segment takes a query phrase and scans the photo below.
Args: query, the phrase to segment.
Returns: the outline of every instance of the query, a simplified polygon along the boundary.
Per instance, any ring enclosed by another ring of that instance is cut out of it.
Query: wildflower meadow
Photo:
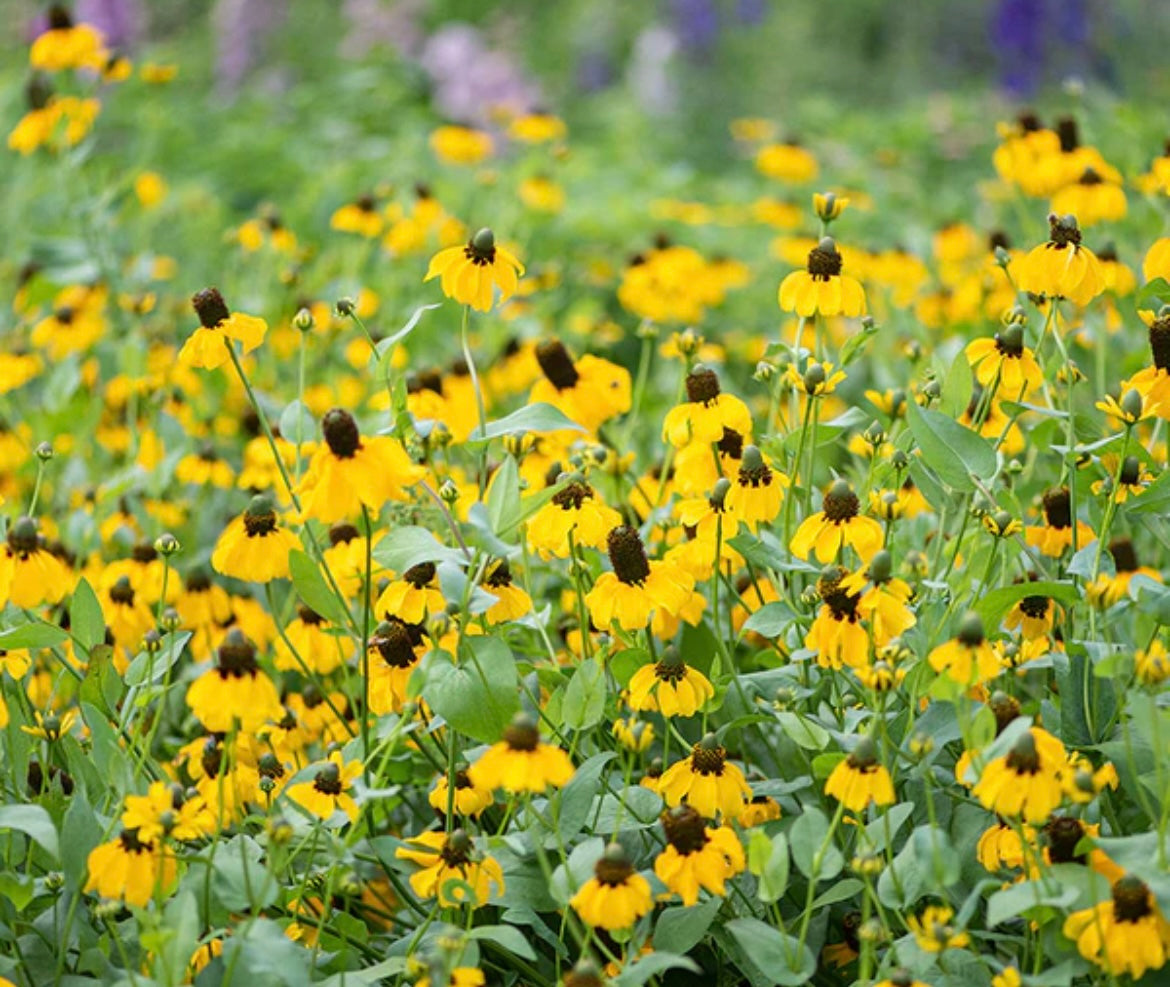
[[[415,57],[378,46],[287,61],[283,76],[212,95],[235,76],[181,36],[123,44],[81,5],[32,6],[29,34],[0,48],[0,542],[0,986],[462,987],[845,987],[1051,987],[1170,983],[1170,586],[1170,150],[1164,98],[1132,101],[1092,80],[1037,90],[1034,104],[976,92],[872,111],[822,102],[728,118],[698,164],[683,141],[657,140],[659,108],[611,104],[576,123],[573,98],[545,100],[477,34]],[[471,54],[448,78],[439,55],[462,44]],[[242,44],[253,35],[214,21],[221,38]]]

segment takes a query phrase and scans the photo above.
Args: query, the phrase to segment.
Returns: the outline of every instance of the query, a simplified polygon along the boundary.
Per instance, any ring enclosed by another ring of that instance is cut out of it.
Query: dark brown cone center
[[[856,517],[859,513],[860,503],[858,496],[852,490],[845,494],[836,494],[832,492],[825,495],[823,506],[824,514],[828,520],[838,524]]]
[[[718,398],[720,394],[720,386],[717,374],[709,368],[703,368],[695,370],[688,374],[685,383],[688,402],[693,403],[708,404]]]
[[[676,809],[663,812],[661,822],[668,841],[678,853],[685,856],[700,851],[709,842],[704,821],[701,815],[692,807],[683,805]]]
[[[819,246],[812,249],[808,256],[807,272],[814,278],[820,280],[826,280],[841,273],[843,264],[842,258],[839,252],[822,250]]]
[[[403,575],[403,580],[409,583],[417,589],[421,589],[427,586],[434,580],[436,573],[435,563],[429,562],[424,562],[408,568]]]
[[[1043,830],[1048,841],[1050,859],[1053,864],[1068,863],[1087,864],[1088,860],[1087,854],[1077,854],[1077,848],[1085,833],[1084,827],[1080,821],[1071,817],[1058,817],[1050,820]]]
[[[726,757],[726,751],[724,747],[705,748],[696,743],[692,749],[692,755],[691,764],[693,771],[703,775],[722,775]]]
[[[262,537],[273,533],[277,528],[277,520],[274,512],[255,515],[245,512],[244,519],[244,528],[248,537]]]
[[[563,510],[580,509],[582,502],[586,499],[591,499],[594,495],[592,489],[586,484],[578,482],[572,482],[553,496],[552,502]]]
[[[1125,537],[1111,542],[1108,549],[1114,560],[1117,572],[1135,572],[1139,567],[1136,551],[1132,541]]]
[[[640,585],[647,579],[651,571],[641,538],[635,529],[625,525],[612,529],[607,538],[608,553],[615,574],[620,581],[628,585]]]
[[[388,628],[373,638],[371,642],[387,665],[396,668],[406,668],[414,664],[417,658],[409,633],[404,625],[391,623]]]
[[[1044,596],[1029,596],[1022,599],[1019,604],[1020,609],[1024,616],[1034,619],[1042,619],[1047,615],[1049,607],[1050,599]]]
[[[230,312],[226,303],[219,291],[215,287],[210,287],[197,292],[192,298],[192,305],[200,320],[202,326],[209,329],[215,328],[230,317]]]
[[[559,390],[565,390],[574,387],[579,379],[579,374],[570,355],[558,339],[543,341],[536,346],[535,354],[539,365],[546,378]]]
[[[622,885],[634,874],[634,869],[631,863],[625,860],[611,860],[604,857],[595,864],[595,877],[602,884],[613,887]]]
[[[1115,919],[1120,922],[1136,923],[1151,914],[1150,895],[1148,887],[1138,879],[1128,875],[1115,882],[1112,892]]]
[[[1071,527],[1071,499],[1069,490],[1064,487],[1047,492],[1042,499],[1043,512],[1049,527],[1060,529]]]
[[[335,408],[326,413],[322,421],[322,432],[330,451],[339,458],[352,458],[360,446],[360,435],[356,422],[348,412],[342,409]]]
[[[1153,321],[1148,330],[1148,335],[1153,361],[1156,369],[1164,371],[1170,371],[1170,318],[1158,318]]]

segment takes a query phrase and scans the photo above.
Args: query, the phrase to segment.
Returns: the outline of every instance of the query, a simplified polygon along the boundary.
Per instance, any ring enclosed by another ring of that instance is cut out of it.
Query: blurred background
[[[806,107],[882,108],[939,93],[979,89],[1019,100],[1034,100],[1069,77],[1099,83],[1125,96],[1164,95],[1170,71],[1164,41],[1170,34],[1170,4],[1163,0],[693,0],[316,0],[76,0],[76,16],[102,27],[113,42],[132,52],[147,42],[183,52],[185,68],[203,65],[207,82],[221,98],[258,85],[270,93],[310,79],[325,83],[344,63],[383,66],[399,62],[441,115],[466,123],[484,123],[494,103],[523,108],[538,104],[558,111],[573,125],[587,125],[616,101],[632,103],[663,123],[667,139],[682,139],[699,152],[737,116],[801,116]],[[16,62],[45,5],[22,0],[0,0],[4,60]]]

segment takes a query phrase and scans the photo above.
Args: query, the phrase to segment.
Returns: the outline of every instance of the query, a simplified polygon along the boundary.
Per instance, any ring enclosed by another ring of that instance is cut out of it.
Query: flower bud
[[[35,454],[38,460],[42,462],[47,462],[54,457],[54,451],[51,443],[45,441],[38,444],[35,450]]]
[[[176,554],[181,550],[181,546],[176,537],[169,532],[165,532],[158,537],[153,544],[155,549],[162,557],[169,557]]]
[[[308,308],[301,307],[294,316],[292,322],[293,326],[302,333],[307,333],[311,331],[315,328],[315,320],[313,314]]]

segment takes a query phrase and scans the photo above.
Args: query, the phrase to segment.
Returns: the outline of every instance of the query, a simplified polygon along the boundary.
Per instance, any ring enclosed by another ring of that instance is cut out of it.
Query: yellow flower
[[[714,694],[714,687],[700,671],[687,665],[675,647],[671,646],[664,650],[661,661],[644,664],[631,678],[628,687],[628,702],[631,709],[638,711],[658,711],[665,717],[694,715]]]
[[[635,871],[620,844],[609,845],[595,865],[594,876],[582,886],[570,900],[570,904],[584,922],[593,927],[612,930],[629,928],[652,909],[653,903],[649,882]]]
[[[807,149],[793,142],[764,145],[757,153],[755,164],[758,171],[769,178],[795,183],[805,183],[814,179],[819,171],[816,159]]]
[[[151,784],[145,796],[127,795],[121,821],[124,829],[134,831],[140,841],[155,841],[164,835],[182,841],[195,840],[211,834],[214,830],[215,821],[203,798],[197,794],[186,798],[181,786],[159,781]]]
[[[426,832],[407,840],[406,845],[396,849],[395,856],[421,865],[421,869],[410,876],[410,884],[415,893],[424,898],[437,898],[442,907],[451,907],[466,904],[474,909],[503,894],[505,887],[503,872],[498,862],[488,854],[476,854],[473,841],[463,829],[456,829],[448,837],[441,832]]]
[[[562,139],[566,136],[567,128],[563,120],[553,114],[536,112],[516,117],[509,123],[508,134],[512,139],[529,144],[539,144]]]
[[[1159,910],[1147,885],[1134,875],[1128,873],[1113,884],[1110,898],[1090,908],[1075,912],[1066,919],[1062,931],[1067,938],[1075,940],[1080,954],[1114,977],[1127,974],[1138,980],[1149,970],[1159,970],[1165,965],[1170,937],[1170,927]]]
[[[893,804],[896,798],[891,777],[887,769],[878,762],[873,742],[867,737],[862,737],[853,751],[835,767],[826,781],[825,794],[835,798],[851,811],[857,813],[863,812],[871,802],[877,806]]]
[[[822,604],[804,640],[805,646],[815,653],[817,662],[821,667],[839,669],[843,666],[859,669],[867,664],[870,651],[870,638],[862,622],[862,615],[859,609],[860,589],[847,581],[848,573],[843,567],[826,567],[818,579],[816,588]]]
[[[664,612],[671,616],[679,616],[690,601],[694,586],[693,578],[683,570],[666,561],[648,561],[638,530],[621,524],[607,535],[607,548],[613,571],[602,573],[584,599],[595,625],[605,630],[615,620],[623,630],[637,630],[647,627],[654,612]]]
[[[1024,845],[1017,830],[1006,823],[999,822],[985,830],[977,843],[977,857],[981,865],[992,874],[1004,869],[1013,870],[1022,867],[1025,861]],[[1033,831],[1028,827],[1023,828],[1030,837]]]
[[[753,445],[745,445],[743,449],[741,464],[736,477],[727,494],[724,502],[727,509],[754,531],[761,522],[769,522],[775,519],[779,513],[785,489],[789,484],[789,478],[782,473],[772,470],[765,462],[758,448]]]
[[[751,414],[743,401],[733,395],[722,393],[716,371],[697,363],[687,375],[685,382],[687,402],[676,406],[667,413],[662,430],[662,438],[678,448],[693,443],[708,445],[721,440],[727,427],[742,435],[750,435],[752,428]]]
[[[261,345],[267,331],[267,324],[260,318],[230,311],[218,289],[211,287],[196,293],[191,300],[201,324],[185,342],[178,355],[179,362],[186,366],[204,369],[215,369],[231,359],[228,350],[233,340],[241,342],[244,353],[249,353]]]
[[[491,788],[478,787],[473,781],[467,767],[463,765],[455,770],[454,812],[460,815],[477,817],[495,801]],[[445,815],[449,809],[449,791],[447,775],[440,775],[428,797],[429,804],[438,812]]]
[[[953,681],[964,686],[980,685],[998,676],[1002,670],[1001,660],[985,637],[982,621],[977,613],[968,612],[962,620],[956,637],[933,649],[928,656],[928,662],[934,671],[945,674]]]
[[[983,388],[991,388],[996,381],[1010,400],[1021,400],[1043,385],[1043,373],[1031,350],[1023,345],[1023,327],[1017,323],[1011,323],[991,339],[984,338],[973,341],[964,350],[968,361],[974,369],[976,378]]]
[[[1135,670],[1138,681],[1147,686],[1158,686],[1170,678],[1170,655],[1161,639],[1155,638],[1146,649],[1138,650],[1135,656]]]
[[[451,972],[450,978],[445,987],[485,987],[486,981],[483,971],[475,967],[455,967]],[[415,983],[414,987],[432,987],[432,982],[429,977],[425,976]]]
[[[834,370],[834,365],[830,362],[823,363],[811,361],[803,372],[799,371],[795,362],[789,364],[786,373],[786,378],[793,387],[809,396],[823,396],[833,393],[838,385],[847,378],[842,370]]]
[[[187,705],[208,731],[227,733],[238,720],[241,730],[254,732],[270,720],[279,721],[285,716],[278,692],[271,679],[257,665],[255,648],[239,629],[232,628],[217,651],[216,664],[192,683],[186,694]]]
[[[1020,260],[1017,269],[1017,282],[1019,290],[1052,298],[1066,298],[1078,305],[1086,305],[1105,290],[1104,278],[1096,256],[1086,247],[1081,244],[1081,234],[1074,216],[1050,214],[1049,218],[1050,236],[1047,242],[1036,247]]]
[[[410,678],[428,648],[420,627],[395,617],[378,624],[369,642],[369,700],[371,712],[380,715],[400,712],[408,698],[408,686]]]
[[[538,212],[556,214],[563,210],[565,202],[565,192],[563,187],[546,176],[533,176],[522,181],[518,190],[519,199],[528,208]]]
[[[1040,728],[1031,726],[1016,742],[1009,753],[993,760],[984,767],[979,780],[972,791],[984,806],[1002,816],[1017,816],[1029,823],[1044,822],[1063,799],[1062,773],[1066,760],[1063,747],[1057,739]]]
[[[803,521],[792,538],[790,549],[797,556],[808,559],[814,554],[823,564],[835,561],[844,547],[852,547],[863,561],[869,561],[881,547],[883,540],[882,526],[874,519],[859,515],[860,500],[846,481],[838,478],[824,497],[823,510],[811,515]]]
[[[302,547],[299,538],[287,529],[280,527],[271,497],[264,495],[258,495],[253,498],[246,511],[232,521],[220,536],[211,557],[211,567],[221,574],[244,581],[267,583],[275,579],[289,578],[289,553]]]
[[[315,451],[299,487],[303,513],[307,517],[331,523],[358,515],[364,506],[377,514],[387,501],[408,501],[406,489],[423,478],[425,470],[413,463],[398,439],[386,436],[363,438],[352,416],[341,408],[334,408],[322,418],[323,441]]]
[[[707,734],[700,742],[693,745],[691,754],[673,765],[662,774],[658,789],[668,806],[676,806],[684,802],[697,810],[704,818],[713,819],[720,813],[726,819],[737,819],[752,793],[740,769],[726,760],[726,750],[719,745],[712,734]]]
[[[509,251],[497,245],[491,229],[483,228],[463,247],[454,246],[443,249],[432,257],[424,281],[441,276],[441,287],[446,296],[481,311],[489,311],[493,303],[493,285],[499,289],[499,301],[504,302],[517,291],[518,278],[524,274],[524,267]]]
[[[488,623],[493,625],[519,619],[532,611],[532,600],[526,591],[514,583],[510,567],[506,559],[496,560],[488,569],[481,585],[488,593],[496,598],[496,602],[485,612],[484,616]]]
[[[97,893],[105,898],[123,901],[127,904],[142,908],[150,902],[156,890],[165,891],[170,887],[176,875],[175,859],[163,851],[161,846],[149,840],[140,839],[136,831],[125,829],[114,840],[101,844],[91,851],[87,859],[88,878],[84,890]]]
[[[101,70],[109,57],[102,33],[88,24],[73,24],[68,12],[64,7],[55,4],[50,8],[49,29],[37,37],[30,48],[29,61],[31,68],[52,72],[76,69]]]
[[[1037,526],[1029,526],[1025,533],[1026,543],[1049,557],[1058,558],[1073,544],[1075,531],[1078,548],[1087,545],[1096,537],[1089,525],[1072,517],[1070,491],[1066,486],[1048,490],[1042,497],[1042,506],[1046,524]]]
[[[41,546],[37,522],[32,518],[25,516],[10,524],[5,545],[0,552],[0,606],[8,602],[18,607],[29,608],[60,601],[72,587],[73,580],[69,572],[57,557]]]
[[[394,617],[407,624],[421,624],[431,615],[442,612],[447,605],[439,586],[437,568],[433,562],[423,562],[410,567],[399,579],[391,581],[380,595],[374,605],[374,611],[383,618]]]
[[[806,318],[816,315],[858,317],[866,313],[865,293],[857,279],[842,274],[842,258],[833,239],[825,236],[809,253],[806,271],[795,271],[786,276],[780,286],[778,296],[780,308]]]
[[[1127,210],[1126,196],[1121,184],[1104,176],[1092,166],[1087,166],[1078,179],[1058,190],[1051,199],[1050,208],[1053,213],[1075,215],[1083,226],[1087,227],[1102,221],[1115,221],[1125,217]]]
[[[325,763],[315,774],[312,781],[306,781],[290,786],[284,793],[293,801],[321,820],[328,820],[338,811],[343,812],[352,822],[358,817],[359,809],[350,792],[354,781],[363,771],[361,761],[344,762],[340,751],[333,751]]]
[[[741,828],[750,828],[781,818],[781,809],[778,803],[770,796],[756,795],[746,804],[737,821]]]
[[[848,206],[850,202],[849,198],[841,197],[832,192],[814,193],[813,198],[814,212],[823,222],[827,223],[838,218]]]
[[[143,171],[136,176],[134,183],[134,192],[139,202],[147,209],[153,209],[164,200],[167,194],[167,185],[161,176],[152,171]]]
[[[429,140],[430,146],[438,158],[445,163],[468,165],[478,164],[493,152],[494,143],[489,134],[472,128],[454,125],[446,125],[438,128],[431,133]]]
[[[625,368],[588,353],[574,361],[559,339],[547,339],[536,345],[534,354],[542,375],[533,385],[529,398],[529,404],[542,402],[550,404],[562,411],[566,416],[590,432],[594,432],[609,419],[629,411],[632,399],[630,373]]]
[[[527,522],[527,540],[542,558],[568,558],[570,553],[570,534],[576,547],[605,548],[609,531],[622,524],[621,515],[600,501],[592,487],[578,474],[570,474],[564,487]]]
[[[368,238],[376,238],[382,231],[382,216],[378,213],[375,199],[371,196],[363,196],[341,207],[334,212],[330,221],[331,229],[352,233]]]
[[[705,826],[702,816],[691,805],[680,805],[662,813],[661,820],[667,839],[667,846],[655,859],[654,872],[668,889],[681,897],[684,907],[697,904],[700,887],[717,896],[726,895],[725,881],[743,871],[746,862],[742,845],[732,829],[725,825],[713,829]]]
[[[518,714],[504,733],[503,740],[489,748],[468,770],[468,775],[474,787],[492,790],[501,788],[510,793],[543,792],[550,786],[563,787],[573,775],[574,769],[569,755],[559,748],[541,742],[539,732],[534,721],[525,714]]]
[[[331,626],[318,614],[303,604],[298,604],[296,617],[284,628],[284,632],[274,642],[273,663],[279,671],[304,671],[306,665],[310,672],[322,675],[328,675],[342,664],[345,658],[341,636],[331,632]]]
[[[969,934],[964,931],[955,929],[950,923],[954,914],[953,909],[948,906],[928,905],[921,916],[907,916],[906,921],[908,929],[912,932],[919,947],[926,952],[939,953],[952,948],[962,949],[970,945],[971,940]]]

